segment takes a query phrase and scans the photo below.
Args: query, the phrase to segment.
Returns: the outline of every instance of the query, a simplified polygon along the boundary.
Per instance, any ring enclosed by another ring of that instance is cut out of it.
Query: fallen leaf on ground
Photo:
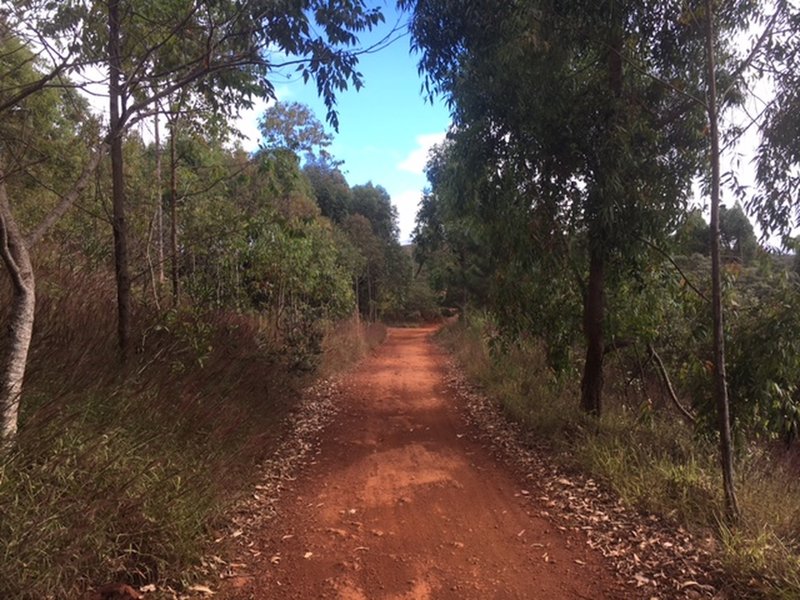
[[[201,585],[193,585],[188,588],[190,592],[191,591],[200,593],[208,595],[213,595],[216,593],[207,586]]]

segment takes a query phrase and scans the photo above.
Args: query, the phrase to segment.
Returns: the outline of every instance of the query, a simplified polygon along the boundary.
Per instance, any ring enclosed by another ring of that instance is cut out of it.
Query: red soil
[[[538,515],[544,508],[531,499],[520,478],[475,441],[458,405],[444,384],[445,356],[429,339],[433,329],[391,329],[386,343],[346,379],[342,409],[324,434],[318,459],[306,469],[280,503],[280,516],[264,531],[253,535],[260,558],[252,576],[233,579],[218,597],[242,599],[308,599],[325,598],[345,600],[436,599],[621,599],[637,595],[620,583],[600,554],[590,550],[581,534],[564,530]]]

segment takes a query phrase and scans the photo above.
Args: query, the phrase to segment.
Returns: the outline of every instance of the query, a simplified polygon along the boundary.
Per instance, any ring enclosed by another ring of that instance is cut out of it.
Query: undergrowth
[[[257,316],[219,312],[203,314],[186,307],[161,316],[141,306],[137,310],[136,354],[123,369],[116,357],[113,282],[99,275],[74,272],[66,280],[55,275],[40,277],[36,323],[24,393],[18,443],[13,452],[0,460],[0,599],[76,598],[95,585],[111,582],[141,583],[169,581],[179,587],[181,577],[199,558],[217,519],[256,474],[254,466],[273,451],[286,417],[311,374],[291,371],[263,320]],[[347,322],[328,326],[321,368],[326,375],[342,369],[382,339],[382,328]]]
[[[569,468],[577,468],[605,482],[628,504],[673,520],[704,536],[713,531],[719,556],[726,569],[732,598],[800,598],[800,485],[796,469],[775,459],[781,452],[754,443],[739,452],[737,467],[737,487],[743,518],[735,527],[726,526],[721,516],[724,510],[716,448],[712,441],[694,433],[674,412],[654,409],[646,400],[633,406],[609,393],[604,416],[599,422],[588,418],[579,410],[579,376],[557,378],[547,365],[544,347],[535,339],[504,341],[497,336],[490,318],[476,313],[465,325],[462,320],[442,330],[440,340],[455,356],[469,378],[497,401],[510,419],[522,425],[534,443],[548,447],[556,459]]]

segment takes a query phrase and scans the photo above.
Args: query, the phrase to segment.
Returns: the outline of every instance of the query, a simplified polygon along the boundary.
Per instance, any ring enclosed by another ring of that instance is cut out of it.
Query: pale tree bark
[[[8,325],[0,344],[0,446],[7,447],[13,444],[16,436],[19,417],[19,404],[33,329],[36,303],[36,286],[29,252],[47,233],[75,202],[82,192],[91,181],[92,175],[109,148],[104,144],[99,144],[72,187],[27,237],[23,236],[11,210],[4,172],[0,166],[0,253],[2,260],[11,281],[11,308]]]
[[[34,321],[35,301],[35,280],[28,250],[24,240],[11,212],[8,199],[4,172],[0,169],[0,254],[11,280],[12,294],[11,312],[8,327],[3,337],[0,352],[0,442],[4,449],[13,444],[16,437],[19,411],[19,405]]]
[[[714,394],[717,410],[718,425],[720,440],[720,455],[727,516],[731,519],[738,519],[739,511],[734,482],[733,451],[725,358],[724,331],[724,318],[722,301],[719,215],[720,217],[720,158],[715,58],[715,38],[713,4],[711,0],[706,0],[707,103],[707,108],[709,123],[711,174],[711,211],[710,218],[712,273],[713,348],[714,360]]]
[[[11,281],[12,299],[9,323],[0,347],[0,445],[7,447],[13,444],[17,433],[19,406],[35,315],[35,281],[29,253],[30,249],[44,237],[52,226],[67,212],[90,182],[91,178],[107,149],[106,144],[100,144],[85,165],[77,181],[27,237],[23,237],[13,216],[8,198],[4,173],[0,167],[0,252],[2,260]]]

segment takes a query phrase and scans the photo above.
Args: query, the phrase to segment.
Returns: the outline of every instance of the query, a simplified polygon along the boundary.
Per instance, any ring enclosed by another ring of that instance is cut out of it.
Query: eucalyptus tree
[[[761,137],[757,158],[757,175],[759,191],[748,205],[756,214],[763,231],[771,233],[778,232],[787,237],[800,222],[800,132],[800,8],[795,4],[780,1],[777,5],[785,8],[774,28],[775,32],[768,38],[755,62],[757,69],[774,82],[775,96],[765,109],[763,120],[758,123]]]
[[[469,302],[478,303],[487,301],[487,273],[496,270],[503,259],[499,252],[502,248],[495,248],[493,252],[485,252],[485,245],[491,245],[492,236],[486,231],[494,224],[477,213],[474,201],[479,195],[474,188],[481,178],[460,159],[458,152],[464,146],[452,139],[432,148],[425,173],[432,187],[423,194],[416,217],[416,226],[412,233],[414,245],[414,258],[421,268],[427,267],[434,287],[444,293],[446,301],[454,302],[460,305],[462,313],[466,315]]]
[[[515,221],[530,232],[527,245],[524,229],[512,254],[535,251],[546,256],[556,250],[568,256],[576,246],[554,243],[553,232],[569,232],[568,238],[581,238],[587,264],[578,275],[583,301],[583,328],[587,348],[582,384],[582,403],[587,412],[601,412],[606,286],[641,261],[644,248],[673,231],[683,210],[693,176],[702,173],[711,197],[712,313],[714,325],[714,383],[728,514],[735,515],[730,424],[726,383],[719,255],[721,182],[720,163],[722,130],[718,115],[741,99],[742,75],[771,38],[778,16],[786,14],[786,2],[777,2],[772,17],[765,16],[759,3],[749,1],[718,3],[707,1],[665,3],[643,0],[555,3],[533,0],[496,4],[474,0],[400,2],[414,9],[412,30],[430,92],[443,94],[451,104],[463,153],[476,163],[489,163],[487,170],[466,169],[485,182],[477,205],[493,204],[487,212],[504,218],[503,240],[515,239],[508,232]],[[737,57],[731,39],[754,22],[765,26],[746,58]],[[796,93],[794,70],[784,68],[783,106],[791,106]],[[762,174],[770,171],[770,159],[782,169],[791,151],[762,160]],[[791,113],[775,109],[773,124],[794,122]],[[793,64],[793,52],[781,55],[785,65]],[[791,137],[773,128],[773,135],[785,141]]]
[[[381,257],[379,261],[368,260],[368,264],[375,268],[371,270],[369,283],[372,298],[370,312],[373,319],[386,310],[390,311],[402,305],[406,296],[412,273],[409,257],[403,251],[400,244],[397,209],[392,203],[388,193],[382,186],[369,183],[353,186],[351,190],[350,213],[346,222],[358,217],[363,217],[372,229],[372,235],[378,243]],[[368,257],[371,251],[366,251]],[[361,248],[355,241],[356,247]]]
[[[507,247],[513,256],[539,254],[549,260],[555,251],[570,262],[578,252],[584,267],[573,270],[583,299],[583,331],[587,347],[582,380],[583,409],[598,416],[602,409],[603,364],[605,353],[605,293],[610,280],[639,263],[645,241],[666,235],[682,210],[702,156],[703,111],[685,95],[699,95],[703,78],[703,32],[685,25],[680,5],[646,1],[553,3],[534,0],[499,4],[475,0],[449,1],[420,0],[400,3],[413,9],[412,30],[415,45],[422,53],[420,68],[426,73],[428,90],[445,96],[450,104],[456,127],[454,138],[469,163],[467,170],[484,178],[475,206],[486,216],[504,222],[493,234],[498,246]],[[582,244],[564,244],[565,235],[582,239]]]
[[[323,215],[336,223],[342,223],[350,211],[352,200],[352,191],[346,179],[335,162],[319,158],[307,161],[303,168],[303,172],[310,182],[313,188],[317,203]]]
[[[328,160],[332,158],[327,149],[332,142],[332,137],[307,105],[296,102],[278,102],[266,109],[259,120],[259,130],[262,135],[260,146],[265,149],[287,149],[299,157],[314,160]]]
[[[336,125],[335,94],[351,84],[359,86],[362,78],[357,70],[357,34],[376,25],[382,18],[379,10],[367,8],[362,0],[341,6],[322,0],[298,0],[277,4],[268,0],[248,0],[244,2],[213,2],[204,0],[149,3],[132,0],[113,0],[90,2],[71,0],[57,4],[35,0],[18,0],[12,3],[10,14],[13,21],[26,24],[55,55],[77,56],[80,62],[108,75],[94,79],[108,88],[109,120],[105,141],[109,145],[112,163],[115,258],[118,298],[118,337],[122,357],[128,352],[130,332],[130,281],[127,252],[126,205],[121,149],[122,136],[136,122],[146,117],[157,102],[187,88],[207,96],[219,112],[237,108],[255,96],[272,97],[275,89],[269,78],[281,67],[295,66],[305,79],[314,78],[328,109],[328,119]]]
[[[0,108],[0,158],[0,255],[11,284],[11,303],[8,324],[0,343],[0,448],[13,443],[16,435],[21,394],[33,328],[36,298],[34,273],[30,253],[91,181],[91,176],[102,155],[100,150],[88,155],[82,151],[81,139],[94,139],[99,125],[88,115],[85,102],[69,90],[54,90],[41,83],[48,80],[36,56],[2,22],[0,26]]]

